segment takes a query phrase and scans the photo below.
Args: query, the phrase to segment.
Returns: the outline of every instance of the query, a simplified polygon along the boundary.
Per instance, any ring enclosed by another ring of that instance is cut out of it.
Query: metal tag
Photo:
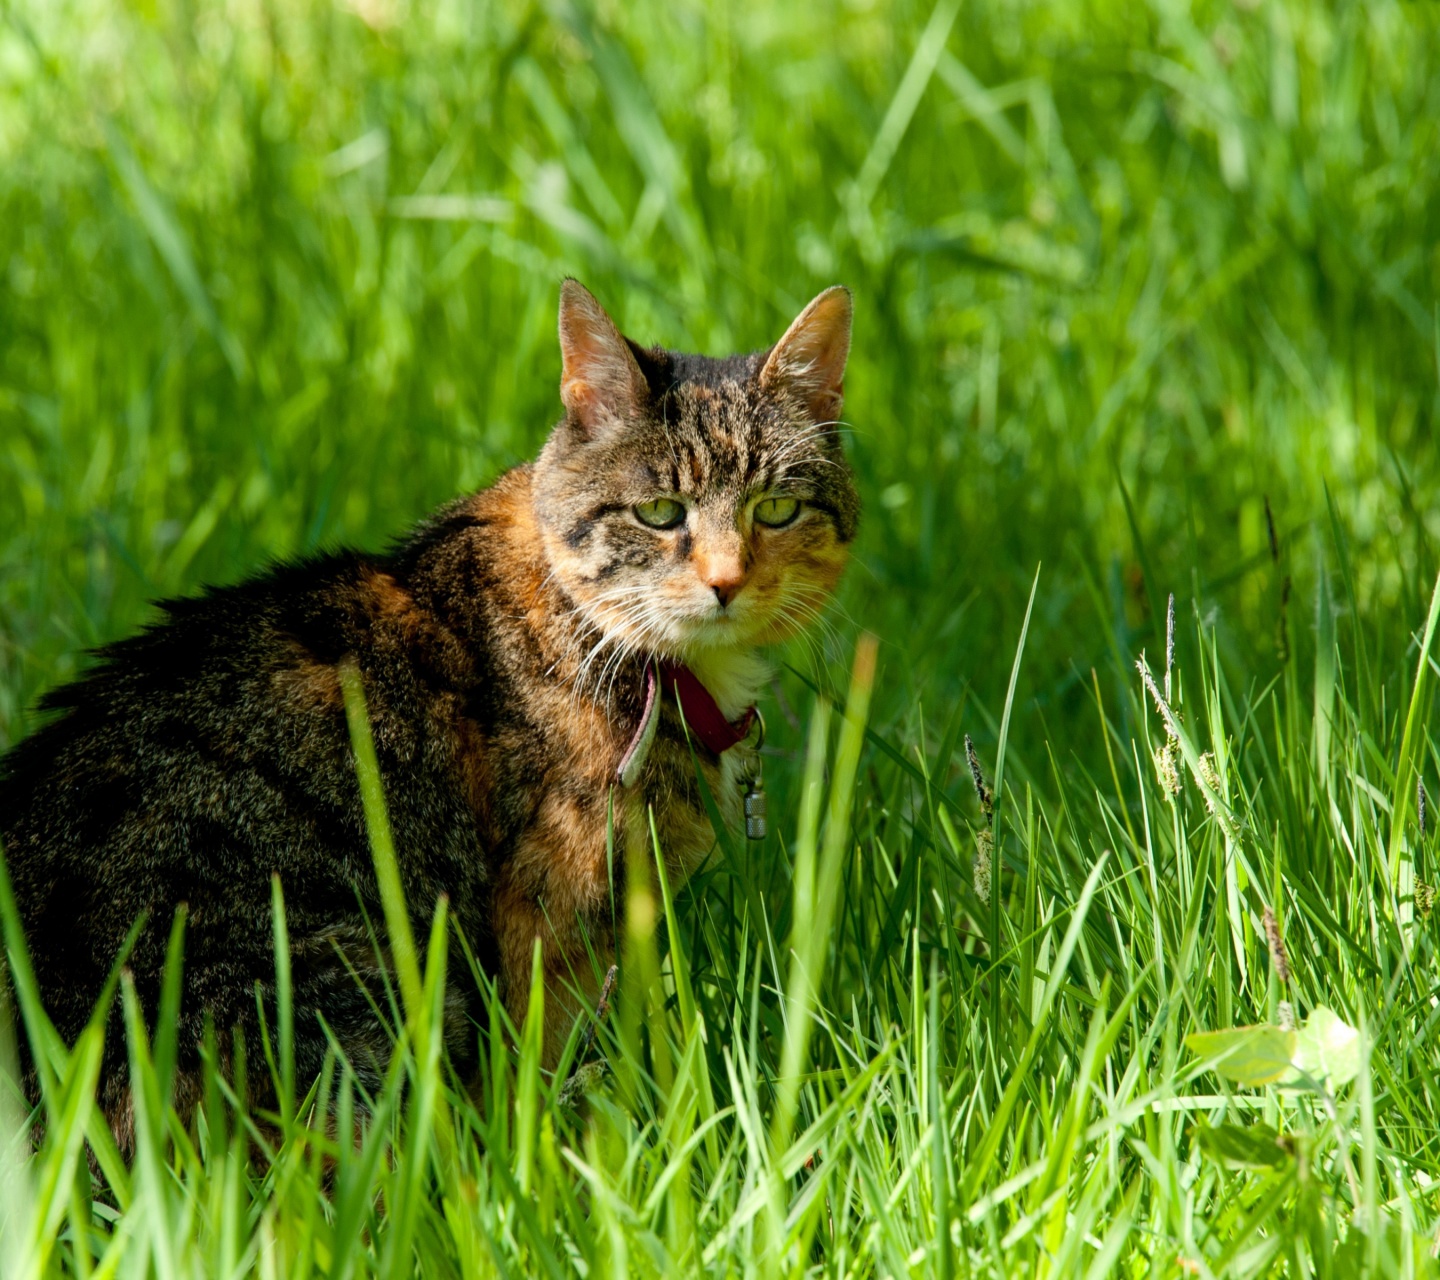
[[[768,832],[767,817],[767,802],[762,780],[758,774],[750,780],[743,801],[746,837],[753,841],[763,840]]]
[[[743,807],[746,835],[749,840],[756,841],[764,840],[768,832],[766,795],[764,791],[760,751],[764,744],[766,727],[763,716],[756,707],[756,723],[752,770],[744,784],[746,788],[743,798]]]

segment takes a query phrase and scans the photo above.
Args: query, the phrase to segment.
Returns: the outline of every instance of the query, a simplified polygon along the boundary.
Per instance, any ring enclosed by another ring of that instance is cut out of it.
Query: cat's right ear
[[[625,339],[595,297],[574,278],[565,279],[560,289],[559,334],[562,357],[561,398],[569,417],[591,440],[608,428],[625,423],[648,399],[648,385]]]
[[[843,380],[850,346],[853,304],[849,289],[834,285],[813,299],[770,352],[760,373],[760,386],[766,390],[783,386],[799,396],[817,424],[834,425],[843,410]]]

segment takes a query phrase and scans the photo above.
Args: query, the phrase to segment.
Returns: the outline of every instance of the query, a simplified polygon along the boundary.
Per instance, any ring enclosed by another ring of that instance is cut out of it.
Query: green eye
[[[658,498],[648,502],[637,504],[634,508],[634,513],[641,522],[655,529],[671,529],[684,522],[686,511],[684,504],[672,498]]]
[[[788,524],[795,519],[799,511],[800,504],[797,499],[789,497],[770,497],[759,502],[754,509],[754,518],[757,523],[772,527],[780,527]]]

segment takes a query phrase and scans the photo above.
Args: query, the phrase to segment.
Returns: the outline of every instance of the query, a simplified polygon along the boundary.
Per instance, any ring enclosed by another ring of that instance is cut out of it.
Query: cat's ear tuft
[[[843,405],[843,380],[850,344],[852,316],[851,292],[843,286],[833,286],[811,301],[768,355],[760,375],[760,386],[767,390],[785,387],[800,395],[816,423],[831,424],[839,419]]]
[[[607,427],[625,422],[644,402],[648,395],[648,386],[624,337],[594,296],[574,278],[565,279],[560,290],[559,335],[562,358],[561,399],[572,420],[592,439]]]

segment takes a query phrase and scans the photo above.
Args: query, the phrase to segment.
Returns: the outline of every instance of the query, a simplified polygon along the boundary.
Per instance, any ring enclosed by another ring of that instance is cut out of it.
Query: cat
[[[545,1057],[552,1065],[604,958],[616,948],[606,825],[613,818],[616,846],[653,813],[672,883],[679,884],[715,845],[695,761],[728,824],[740,822],[741,782],[755,764],[750,711],[768,671],[757,650],[798,633],[832,594],[856,532],[860,505],[838,431],[853,304],[843,286],[820,293],[769,351],[714,360],[629,341],[585,287],[567,278],[559,296],[563,415],[536,460],[436,512],[382,556],[343,551],[275,568],[241,584],[162,604],[162,620],[103,651],[94,670],[41,703],[58,714],[0,762],[0,835],[42,997],[67,1041],[82,1029],[134,920],[146,919],[127,961],[146,1021],[155,1017],[170,921],[182,903],[187,911],[175,1102],[183,1115],[199,1100],[202,1029],[210,1018],[226,1065],[235,1028],[252,1044],[259,1030],[256,992],[274,1002],[271,874],[283,887],[291,954],[297,1079],[315,1079],[327,1049],[322,1017],[364,1087],[378,1086],[390,1043],[374,1004],[385,988],[373,935],[383,920],[347,727],[340,667],[353,662],[365,694],[408,907],[423,939],[438,897],[518,1025],[527,1008],[535,939],[542,940],[546,990]],[[98,1100],[124,1149],[134,1138],[120,1002],[108,1021]],[[483,1004],[452,963],[445,1038],[458,1071],[475,1065]]]

